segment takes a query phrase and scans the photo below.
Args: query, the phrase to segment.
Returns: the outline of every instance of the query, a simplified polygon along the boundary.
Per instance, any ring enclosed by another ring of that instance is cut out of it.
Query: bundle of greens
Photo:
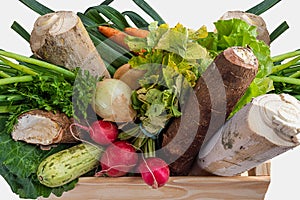
[[[269,77],[274,83],[274,88],[275,88],[273,92],[278,94],[282,93],[286,93],[290,94],[300,100],[300,79],[299,81],[300,74],[299,69],[300,71],[300,61],[299,63],[300,57],[300,50],[295,50],[295,51],[284,53],[283,54],[272,57],[272,61],[274,62],[275,66],[273,67]]]

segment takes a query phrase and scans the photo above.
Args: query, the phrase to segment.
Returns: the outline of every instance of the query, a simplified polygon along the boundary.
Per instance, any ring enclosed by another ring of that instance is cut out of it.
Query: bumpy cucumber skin
[[[63,185],[71,181],[88,172],[94,168],[99,164],[99,159],[103,151],[101,147],[98,148],[94,146],[87,144],[82,143],[67,149],[58,152],[48,157],[40,163],[37,171],[37,175],[40,182],[42,184],[49,187],[58,187]]]

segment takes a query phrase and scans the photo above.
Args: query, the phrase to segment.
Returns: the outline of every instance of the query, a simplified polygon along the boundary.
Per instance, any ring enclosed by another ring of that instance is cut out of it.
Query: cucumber
[[[75,179],[88,172],[94,168],[98,166],[100,157],[103,151],[101,147],[97,148],[96,146],[81,143],[72,147],[58,152],[49,156],[41,162],[38,168],[37,172],[37,176],[41,184],[50,187],[56,187],[61,186]]]

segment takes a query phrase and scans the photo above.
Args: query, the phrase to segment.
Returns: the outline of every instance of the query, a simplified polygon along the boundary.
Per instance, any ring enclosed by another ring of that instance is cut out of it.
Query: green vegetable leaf
[[[76,79],[73,85],[72,98],[72,106],[74,111],[72,112],[74,113],[73,117],[77,120],[87,119],[88,115],[87,111],[94,95],[98,78],[93,76],[86,70],[85,71],[79,70],[77,74]]]
[[[147,42],[146,38],[134,37],[129,35],[125,37],[125,41],[130,49],[135,52],[139,52],[140,50],[145,48],[147,46]]]
[[[169,26],[167,24],[163,24],[159,26],[157,22],[153,22],[152,24],[151,22],[148,28],[150,32],[148,35],[147,40],[147,44],[146,49],[147,47],[151,49],[155,47],[162,36],[169,30]]]
[[[65,113],[69,117],[73,116],[72,96],[73,92],[73,88],[71,82],[66,81],[62,76],[37,76],[33,77],[33,81],[26,83],[12,84],[8,85],[6,91],[2,90],[0,91],[13,94],[18,94],[22,96],[26,99],[23,103],[27,106],[27,110],[35,108],[40,109],[51,111],[56,111],[58,110]]]
[[[209,58],[208,53],[206,49],[196,43],[189,43],[188,42],[187,47],[184,58],[189,60],[190,59],[210,59],[210,56]]]
[[[165,50],[169,52],[171,52],[180,56],[185,59],[199,59],[207,57],[207,53],[206,49],[201,46],[197,43],[189,39],[194,36],[190,36],[191,32],[181,24],[177,24],[174,28],[171,28],[166,31],[160,38],[155,46],[155,49]]]

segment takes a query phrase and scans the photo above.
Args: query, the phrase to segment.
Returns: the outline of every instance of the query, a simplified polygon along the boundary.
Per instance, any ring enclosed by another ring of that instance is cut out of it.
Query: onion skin
[[[93,101],[92,106],[97,115],[99,115],[104,121],[121,122],[119,123],[125,122],[129,122],[134,120],[136,116],[136,111],[132,107],[132,103],[131,98],[132,90],[127,84],[120,80],[114,79],[105,79],[98,82],[96,88]]]

